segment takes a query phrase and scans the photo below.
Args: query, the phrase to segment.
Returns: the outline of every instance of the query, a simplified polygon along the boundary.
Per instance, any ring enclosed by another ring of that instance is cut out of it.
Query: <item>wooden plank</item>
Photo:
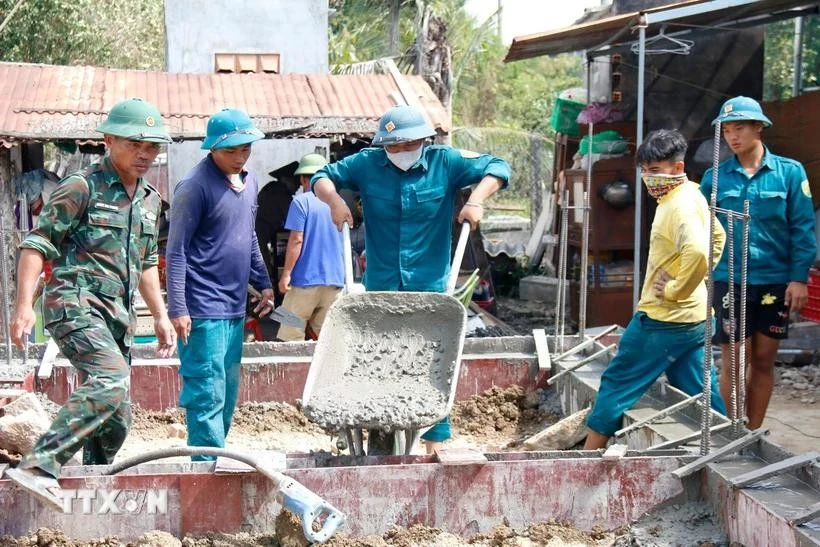
[[[740,475],[729,480],[733,486],[741,488],[768,478],[794,470],[815,462],[820,458],[820,453],[815,451],[811,451],[800,455],[794,456],[749,472]]]
[[[439,462],[445,465],[458,465],[483,464],[489,462],[483,453],[471,448],[447,448],[449,449],[436,450],[436,455]]]
[[[536,349],[537,360],[539,369],[551,371],[551,361],[545,329],[534,329],[532,331]]]
[[[682,478],[700,470],[707,465],[739,450],[758,441],[760,437],[768,434],[768,429],[759,428],[713,452],[702,457],[697,460],[678,469],[671,473],[678,478]]]
[[[539,264],[544,253],[545,244],[543,238],[545,234],[546,230],[550,228],[554,214],[554,201],[551,192],[545,192],[542,202],[541,211],[531,234],[530,238],[525,247],[525,253],[529,259],[529,267],[532,268]]]
[[[627,444],[614,444],[607,448],[602,457],[603,460],[608,461],[618,460],[622,458],[626,455],[628,448]]]
[[[820,502],[817,502],[809,507],[804,511],[797,514],[788,521],[791,526],[799,526],[820,517]]]
[[[46,379],[51,377],[54,363],[59,353],[59,349],[53,338],[50,337],[37,371],[37,377],[41,379]]]

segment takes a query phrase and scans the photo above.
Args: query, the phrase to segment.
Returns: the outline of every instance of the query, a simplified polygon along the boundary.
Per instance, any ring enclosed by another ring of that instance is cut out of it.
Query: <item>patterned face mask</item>
[[[642,179],[650,196],[657,199],[665,195],[670,191],[687,180],[686,174],[673,175],[663,174],[643,174]]]

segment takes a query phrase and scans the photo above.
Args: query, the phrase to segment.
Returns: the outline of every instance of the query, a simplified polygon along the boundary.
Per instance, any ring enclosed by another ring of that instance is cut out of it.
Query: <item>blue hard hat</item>
[[[228,148],[245,145],[264,138],[264,133],[257,129],[247,114],[239,109],[226,108],[211,116],[208,121],[206,135],[201,147],[203,149],[215,149]]]
[[[373,146],[382,146],[423,139],[435,135],[435,131],[426,121],[421,111],[411,106],[396,106],[384,113],[379,122],[379,128],[372,141]]]
[[[766,128],[772,126],[771,120],[764,114],[760,105],[757,101],[751,98],[743,96],[739,96],[728,100],[723,104],[717,117],[711,122],[714,126],[718,121],[722,123],[738,121],[761,121]]]

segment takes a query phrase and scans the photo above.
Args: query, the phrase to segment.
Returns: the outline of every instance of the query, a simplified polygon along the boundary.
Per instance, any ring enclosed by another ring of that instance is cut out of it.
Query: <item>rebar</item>
[[[12,361],[11,319],[11,314],[9,294],[8,250],[6,244],[6,232],[3,218],[0,215],[0,276],[2,279],[2,289],[0,289],[0,298],[2,302],[6,349],[7,364],[11,367]]]
[[[719,120],[715,123],[713,153],[712,176],[712,185],[709,206],[709,240],[707,282],[707,314],[705,326],[705,344],[703,378],[703,396],[701,400],[701,429],[700,450],[701,456],[709,453],[711,441],[711,370],[713,362],[712,346],[713,326],[714,315],[713,310],[714,282],[713,272],[714,266],[714,254],[712,250],[715,231],[717,201],[718,173],[720,154],[721,124]]]
[[[729,366],[730,390],[730,418],[732,425],[732,433],[735,438],[739,436],[740,430],[740,422],[737,410],[738,393],[736,352],[737,348],[737,322],[735,312],[735,308],[734,243],[734,225],[736,220],[734,214],[728,214],[727,221],[728,285],[723,304],[724,308],[728,303],[729,321],[729,363],[722,363],[723,368]]]
[[[745,340],[747,324],[746,323],[748,268],[749,231],[750,221],[750,204],[749,200],[744,200],[743,211],[742,254],[740,296],[740,329],[743,334],[744,339],[740,349],[738,382],[743,392],[743,396],[739,397],[737,414],[741,417],[741,424],[745,415],[746,370],[747,354],[747,348]]]

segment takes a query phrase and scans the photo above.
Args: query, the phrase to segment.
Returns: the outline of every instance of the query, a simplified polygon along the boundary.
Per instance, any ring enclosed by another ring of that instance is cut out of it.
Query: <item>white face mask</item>
[[[386,151],[388,158],[395,166],[403,171],[409,170],[421,157],[424,146],[419,146],[418,149],[394,153]]]

